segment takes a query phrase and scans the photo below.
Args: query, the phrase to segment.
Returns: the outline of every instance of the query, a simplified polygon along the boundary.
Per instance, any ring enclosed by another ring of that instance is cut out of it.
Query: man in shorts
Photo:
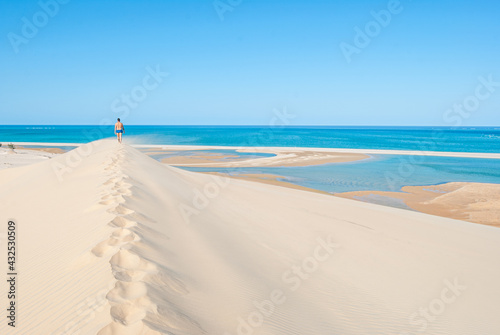
[[[121,143],[122,143],[122,135],[124,132],[124,127],[122,122],[121,124],[120,118],[118,118],[116,124],[115,122],[115,127],[114,131],[117,136],[118,142]]]

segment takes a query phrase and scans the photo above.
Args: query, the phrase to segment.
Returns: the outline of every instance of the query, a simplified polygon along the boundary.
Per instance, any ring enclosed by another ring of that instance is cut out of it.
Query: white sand
[[[14,219],[18,226],[18,321],[15,330],[9,327],[3,314],[0,323],[0,334],[221,334],[340,334],[386,334],[481,335],[500,334],[500,266],[500,230],[496,228],[276,186],[193,173],[164,165],[128,146],[109,141],[99,141],[37,164],[0,171],[0,228],[3,254],[7,220]],[[7,305],[6,295],[2,293],[2,307]],[[6,270],[5,253],[0,264]]]
[[[53,158],[56,154],[45,152],[33,150],[25,149],[10,149],[6,147],[2,146],[0,149],[0,170],[2,169],[27,165]]]

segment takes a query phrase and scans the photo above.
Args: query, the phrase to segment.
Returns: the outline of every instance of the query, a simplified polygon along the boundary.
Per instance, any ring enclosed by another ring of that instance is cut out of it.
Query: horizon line
[[[431,128],[453,128],[457,129],[470,128],[500,128],[500,125],[478,125],[458,126],[436,125],[359,125],[337,124],[322,125],[314,124],[281,125],[281,124],[276,125],[262,124],[126,124],[126,126],[160,126],[183,127],[270,127],[283,128],[290,127],[288,128],[305,127],[395,127],[408,128],[412,127]],[[11,126],[18,126],[45,127],[49,126],[53,127],[68,126],[81,126],[104,127],[110,127],[114,124],[103,125],[99,124],[0,124],[0,127]]]

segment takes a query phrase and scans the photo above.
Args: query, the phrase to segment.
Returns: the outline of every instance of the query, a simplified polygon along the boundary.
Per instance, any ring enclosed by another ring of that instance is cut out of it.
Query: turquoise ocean
[[[239,126],[126,126],[126,138],[137,144],[236,146],[312,147],[321,148],[339,148],[465,152],[500,153],[500,127],[447,128],[443,127],[337,127],[295,126],[291,127]],[[365,190],[396,191],[407,185],[434,185],[453,181],[467,182],[500,183],[500,160],[493,159],[419,156],[387,155],[371,155],[369,159],[354,162],[304,167],[242,168],[225,169],[207,168],[185,168],[194,171],[219,171],[233,174],[266,173],[284,176],[282,180],[332,193]],[[17,126],[0,126],[0,142],[27,142],[82,143],[113,136],[113,127],[95,126]],[[210,150],[216,152],[236,154],[240,156],[249,155],[229,150]],[[255,152],[254,156],[266,156]]]
[[[140,143],[155,144],[234,146],[269,146],[292,147],[349,148],[374,149],[441,151],[462,152],[481,152],[500,153],[500,127],[453,128],[443,127],[356,127],[308,126],[148,126],[126,126],[126,137],[132,136]],[[113,126],[0,126],[0,142],[29,142],[84,143],[113,136]]]

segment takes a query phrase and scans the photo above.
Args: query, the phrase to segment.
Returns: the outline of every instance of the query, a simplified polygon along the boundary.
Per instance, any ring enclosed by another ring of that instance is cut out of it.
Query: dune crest
[[[176,278],[159,264],[149,261],[142,257],[140,252],[133,250],[140,250],[141,232],[149,223],[147,219],[131,220],[139,212],[128,206],[127,199],[134,199],[134,194],[131,190],[136,183],[134,179],[124,173],[122,169],[126,152],[125,147],[119,147],[107,162],[104,170],[109,173],[109,179],[103,185],[102,189],[103,193],[100,204],[108,206],[108,212],[116,216],[108,224],[114,228],[109,238],[101,242],[92,249],[93,254],[98,257],[102,257],[112,254],[109,261],[113,275],[116,280],[114,287],[107,293],[106,298],[111,307],[110,314],[113,321],[99,331],[97,335],[158,334],[172,333],[173,330],[180,330],[184,333],[201,334],[205,333],[194,320],[184,314],[173,304],[166,299],[158,298],[157,291],[164,291],[168,289],[171,282],[175,282]],[[156,232],[149,230],[149,234]]]

